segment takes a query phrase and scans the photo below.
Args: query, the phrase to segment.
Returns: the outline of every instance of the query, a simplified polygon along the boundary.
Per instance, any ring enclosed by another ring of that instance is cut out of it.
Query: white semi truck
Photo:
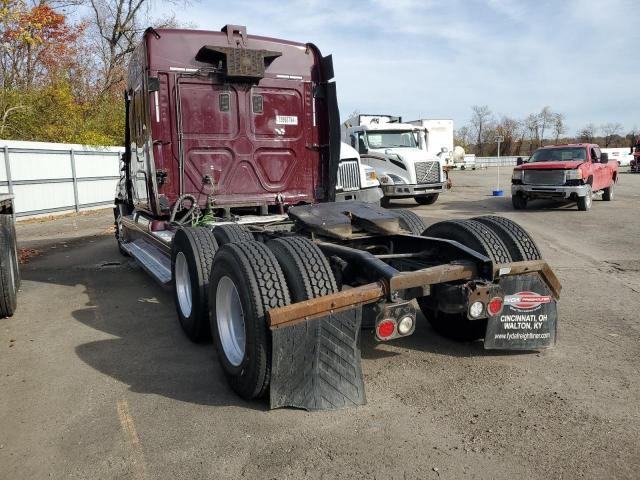
[[[393,198],[413,198],[421,205],[433,204],[446,186],[446,176],[443,168],[446,160],[428,151],[427,132],[425,127],[402,123],[401,117],[389,115],[357,115],[345,121],[342,126],[342,140],[358,150],[362,163],[374,168],[380,182],[384,196],[381,201],[385,207]]]
[[[383,195],[375,169],[362,163],[358,151],[349,145],[343,142],[340,151],[340,162],[338,168],[336,187],[336,201],[363,201],[369,203],[379,203]]]

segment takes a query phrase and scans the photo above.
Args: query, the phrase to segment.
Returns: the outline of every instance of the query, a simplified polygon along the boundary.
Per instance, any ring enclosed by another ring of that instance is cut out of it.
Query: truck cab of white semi
[[[381,185],[384,196],[381,201],[384,206],[388,205],[391,199],[400,198],[413,198],[421,205],[433,204],[446,186],[446,178],[443,168],[445,159],[429,152],[427,148],[427,131],[425,127],[402,123],[401,117],[386,115],[356,115],[343,123],[342,128],[343,141],[349,144],[358,151],[363,164],[374,168]]]
[[[338,168],[336,187],[336,201],[363,201],[369,203],[379,203],[383,195],[377,175],[373,167],[362,164],[358,151],[346,143],[342,142],[340,152],[340,162]]]

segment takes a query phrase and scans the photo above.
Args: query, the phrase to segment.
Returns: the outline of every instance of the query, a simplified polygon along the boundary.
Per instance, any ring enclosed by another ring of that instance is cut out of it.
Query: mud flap
[[[502,311],[498,316],[489,317],[484,344],[484,349],[525,350],[537,350],[555,346],[557,331],[557,308],[555,300],[546,284],[537,273],[510,276],[502,278],[499,283],[505,293],[504,306]]]
[[[272,330],[272,367],[270,393],[270,408],[293,407],[309,410],[338,409],[366,404],[359,345],[362,317],[362,307],[353,308],[286,327],[279,328]]]

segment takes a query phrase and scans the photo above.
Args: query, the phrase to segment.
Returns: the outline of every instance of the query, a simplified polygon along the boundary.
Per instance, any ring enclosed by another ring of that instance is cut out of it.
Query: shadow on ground
[[[267,409],[266,402],[248,402],[241,399],[231,390],[217,361],[212,344],[193,344],[184,336],[177,321],[171,292],[156,284],[129,259],[120,255],[114,240],[106,237],[97,237],[97,241],[88,244],[88,238],[75,240],[69,244],[69,249],[49,251],[23,267],[23,280],[28,281],[71,286],[82,285],[88,298],[85,305],[71,312],[74,320],[99,332],[96,337],[101,339],[77,345],[75,351],[80,359],[98,371],[128,386],[132,392],[158,395],[190,403],[215,406],[236,406],[262,410]],[[73,297],[69,302],[78,303],[78,297]],[[77,327],[70,324],[69,330]]]

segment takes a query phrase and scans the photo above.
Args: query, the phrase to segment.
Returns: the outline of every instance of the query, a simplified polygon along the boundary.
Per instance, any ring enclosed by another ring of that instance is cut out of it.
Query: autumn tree
[[[65,16],[55,11],[45,2],[41,2],[31,7],[27,6],[23,0],[1,0],[0,17],[0,42],[3,46],[0,50],[0,72],[3,88],[28,88],[45,83],[62,72],[71,70],[78,66],[77,61],[79,54],[79,39],[84,29],[84,24],[74,25],[68,24]]]

